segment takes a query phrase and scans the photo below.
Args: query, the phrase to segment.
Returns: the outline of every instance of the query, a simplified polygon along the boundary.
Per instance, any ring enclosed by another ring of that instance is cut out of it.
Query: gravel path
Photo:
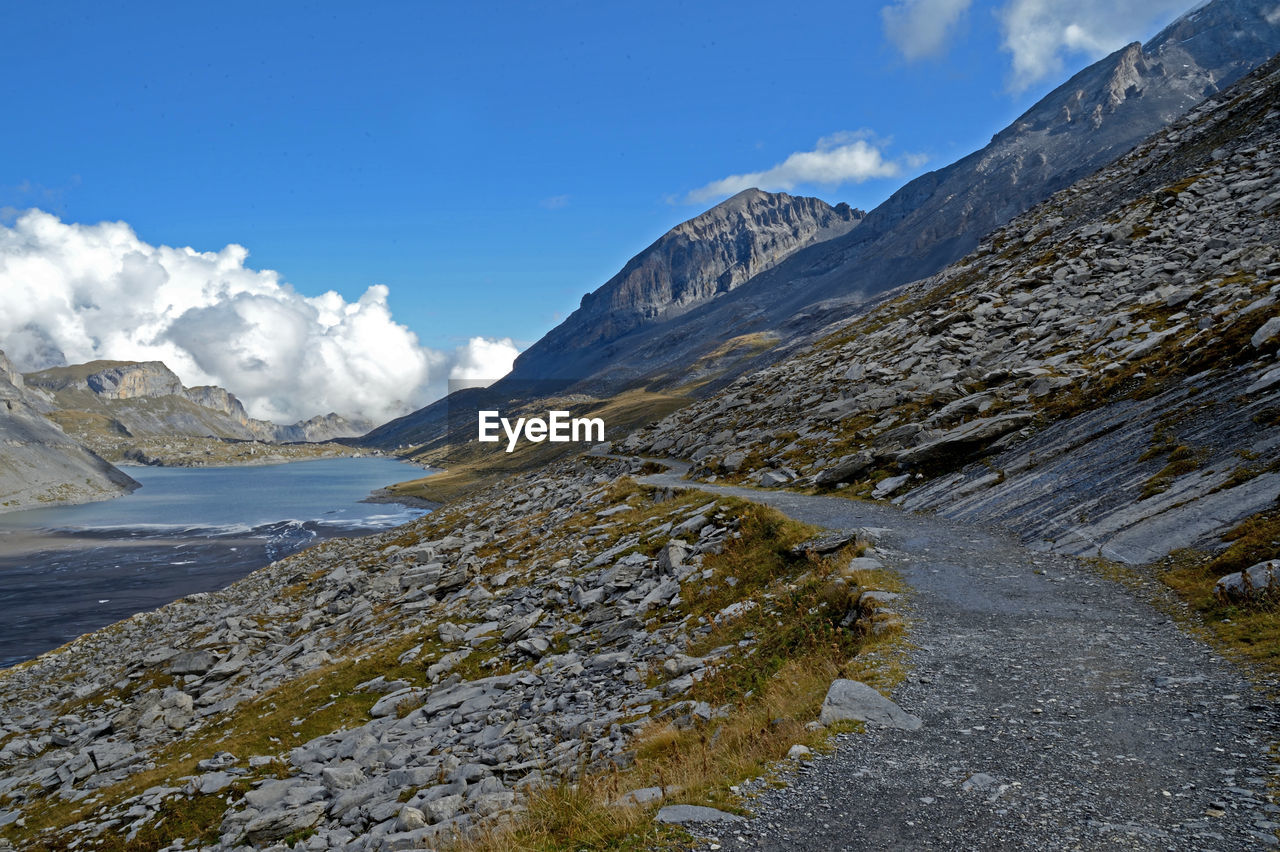
[[[1270,751],[1280,729],[1280,710],[1235,668],[1136,593],[1070,558],[1032,552],[1007,535],[877,504],[744,488],[697,484],[702,489],[772,505],[795,519],[833,529],[887,527],[881,549],[914,590],[904,613],[910,622],[910,675],[892,697],[926,723],[916,732],[878,728],[838,737],[835,752],[786,772],[786,788],[754,784],[753,820],[724,827],[703,847],[739,850],[1038,849],[1242,850],[1276,848],[1280,809],[1268,796],[1268,784],[1277,778]],[[643,481],[656,486],[690,487],[679,465]]]

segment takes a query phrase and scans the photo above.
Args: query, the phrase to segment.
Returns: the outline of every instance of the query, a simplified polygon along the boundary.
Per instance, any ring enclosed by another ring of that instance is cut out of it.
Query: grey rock
[[[875,487],[872,492],[872,496],[877,499],[890,496],[910,480],[910,474],[902,474],[895,476],[886,478],[880,481]]]
[[[1250,341],[1251,345],[1256,348],[1261,346],[1268,341],[1280,336],[1280,315],[1269,319],[1251,336]]]
[[[317,802],[294,808],[268,812],[253,818],[244,827],[246,837],[253,843],[265,843],[283,838],[293,833],[313,827],[323,818],[326,808],[323,803]]]
[[[825,726],[841,721],[862,721],[870,724],[907,730],[918,730],[923,724],[919,718],[905,711],[871,687],[858,681],[839,679],[832,683],[822,705],[819,720]]]
[[[1242,600],[1280,595],[1280,559],[1274,559],[1253,565],[1241,572],[1236,572],[1223,576],[1215,583],[1214,594],[1222,598],[1233,600]]]
[[[691,805],[668,805],[661,808],[655,816],[655,821],[662,823],[679,825],[724,822],[743,822],[744,818],[738,815],[728,813],[714,808]]]
[[[875,464],[874,458],[870,452],[864,451],[844,456],[829,467],[822,470],[814,477],[814,484],[821,486],[826,486],[849,482],[855,480],[871,469]]]
[[[188,674],[203,674],[211,670],[217,663],[217,659],[212,652],[205,650],[197,650],[183,653],[174,658],[169,665],[169,672],[179,675]]]

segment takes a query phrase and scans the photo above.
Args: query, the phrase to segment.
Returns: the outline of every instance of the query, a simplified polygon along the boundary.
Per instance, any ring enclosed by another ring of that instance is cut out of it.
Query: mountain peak
[[[673,228],[628,262],[620,272],[594,292],[585,295],[577,312],[518,358],[513,376],[538,379],[578,377],[583,366],[573,356],[567,361],[560,356],[570,352],[583,358],[600,357],[602,346],[638,328],[679,315],[729,291],[805,247],[843,235],[855,227],[865,214],[844,204],[833,207],[820,199],[747,189]]]

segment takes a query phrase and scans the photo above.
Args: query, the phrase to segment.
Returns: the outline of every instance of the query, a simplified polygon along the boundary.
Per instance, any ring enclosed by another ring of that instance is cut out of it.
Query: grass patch
[[[1206,451],[1202,450],[1194,450],[1185,445],[1177,445],[1170,453],[1168,463],[1146,481],[1140,494],[1139,500],[1147,499],[1167,490],[1177,478],[1197,470],[1202,466]]]
[[[1264,599],[1246,603],[1222,600],[1213,594],[1214,583],[1223,575],[1243,570],[1259,562],[1280,556],[1280,509],[1273,509],[1250,517],[1222,537],[1231,543],[1224,551],[1215,556],[1196,550],[1178,550],[1157,566],[1159,579],[1177,593],[1198,617],[1197,629],[1217,646],[1232,656],[1257,665],[1272,673],[1280,672],[1280,605],[1277,601]]]

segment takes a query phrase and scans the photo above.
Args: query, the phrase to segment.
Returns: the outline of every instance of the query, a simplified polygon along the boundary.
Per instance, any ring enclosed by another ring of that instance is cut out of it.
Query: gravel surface
[[[1280,811],[1267,790],[1278,779],[1270,751],[1280,729],[1280,708],[1237,669],[1143,598],[1148,594],[1116,583],[1072,558],[1032,552],[1005,534],[872,503],[698,483],[697,488],[769,504],[798,520],[833,529],[886,527],[880,548],[913,589],[908,606],[911,673],[892,698],[925,721],[918,732],[878,728],[837,737],[835,753],[783,769],[786,787],[747,784],[754,819],[723,828],[699,848],[792,850],[797,849],[1049,849],[1232,850],[1277,848]],[[657,486],[690,487],[677,464],[672,471],[643,480]]]

